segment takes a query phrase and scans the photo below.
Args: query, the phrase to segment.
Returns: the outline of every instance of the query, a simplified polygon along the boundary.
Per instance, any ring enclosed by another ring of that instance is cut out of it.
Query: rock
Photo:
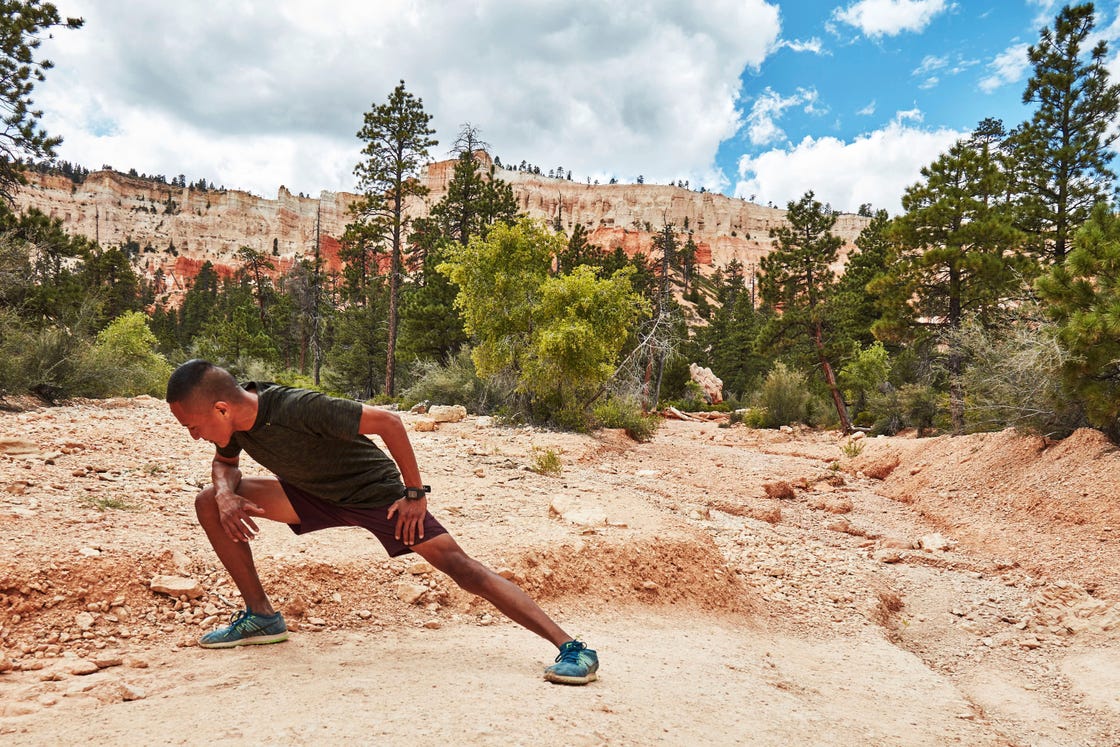
[[[0,438],[0,453],[14,455],[29,455],[38,453],[39,449],[35,444],[21,439],[13,438]]]
[[[873,551],[872,558],[877,561],[886,564],[891,564],[900,562],[902,559],[902,554],[899,550],[893,549],[882,549]]]
[[[437,428],[437,422],[431,418],[419,418],[413,424],[413,429],[417,432],[435,432]]]
[[[640,587],[644,590],[655,590],[659,587],[655,582],[648,580],[643,580]]]
[[[100,670],[96,663],[92,661],[84,659],[80,659],[73,663],[68,669],[69,673],[76,676],[82,676],[92,674]]]
[[[11,660],[4,654],[0,651],[0,673],[8,672],[13,670],[14,666]]]
[[[439,629],[443,626],[439,621],[435,620],[430,620],[423,624],[424,628],[433,630]]]
[[[828,496],[817,500],[812,506],[819,510],[823,510],[833,514],[846,514],[851,512],[854,508],[852,500],[846,496]]]
[[[84,547],[79,550],[79,554],[85,557],[97,557],[102,554],[99,549],[87,547]]]
[[[659,470],[647,469],[642,469],[635,472],[636,476],[641,477],[657,477],[659,473]]]
[[[602,526],[608,523],[605,511],[599,506],[583,504],[576,498],[566,495],[558,495],[553,498],[549,507],[549,514],[557,516],[571,523],[581,526]]]
[[[112,667],[120,666],[124,663],[122,657],[107,655],[103,655],[94,658],[93,661],[99,668],[104,669]]]
[[[326,621],[322,618],[316,617],[308,617],[306,621],[308,625],[321,627],[326,625]]]
[[[436,423],[445,422],[459,422],[465,419],[467,413],[466,408],[461,405],[434,405],[428,409],[428,414]]]
[[[164,575],[158,575],[153,577],[150,583],[150,590],[177,598],[184,595],[192,599],[201,597],[205,593],[200,583],[192,578]]]
[[[75,615],[74,623],[81,631],[87,631],[91,629],[95,623],[96,619],[93,614],[84,611]]]
[[[922,536],[918,541],[919,548],[930,551],[944,551],[950,549],[955,543],[939,533]]]
[[[142,699],[146,697],[146,692],[140,688],[127,682],[123,682],[119,684],[120,696],[122,700],[128,702]]]
[[[426,401],[418,403],[411,408],[410,408],[409,412],[415,414],[426,414],[428,411],[428,407],[429,403]]]
[[[722,403],[722,388],[723,382],[708,368],[702,367],[694,363],[690,363],[689,368],[691,380],[697,383],[703,391],[705,399],[708,404],[718,404]]]
[[[417,604],[429,590],[427,586],[422,585],[406,581],[402,581],[397,583],[395,588],[396,594],[399,599],[407,604]]]
[[[780,500],[785,499],[787,500],[795,498],[795,494],[793,488],[788,482],[782,481],[767,483],[763,483],[763,489],[767,496],[771,498]]]
[[[149,662],[143,658],[135,656],[129,656],[124,659],[124,664],[130,668],[144,669],[149,667]]]
[[[436,569],[429,563],[422,561],[413,563],[408,569],[408,572],[413,575],[421,575],[434,573]]]

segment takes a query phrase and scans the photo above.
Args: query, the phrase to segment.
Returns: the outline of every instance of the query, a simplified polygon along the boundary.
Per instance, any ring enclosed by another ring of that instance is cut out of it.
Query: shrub
[[[562,461],[557,453],[551,449],[543,449],[536,447],[532,447],[532,457],[530,468],[533,472],[544,475],[551,475],[556,476],[562,473],[563,469],[563,465]]]
[[[810,394],[806,375],[799,371],[789,369],[784,363],[778,362],[771,370],[764,381],[757,395],[758,405],[765,410],[766,415],[764,423],[765,427],[776,427],[793,423],[809,421]]]
[[[158,340],[148,327],[145,315],[139,312],[126,312],[112,321],[99,333],[93,345],[83,357],[81,393],[96,397],[149,395],[158,397],[163,395],[167,380],[171,373],[171,367],[166,358],[157,352]]]
[[[644,413],[639,403],[635,401],[619,398],[610,398],[596,405],[593,409],[593,415],[599,426],[607,428],[622,428],[629,437],[639,442],[646,442],[652,439],[661,422],[658,416]]]
[[[494,379],[493,386],[489,386],[476,373],[470,350],[464,349],[444,363],[433,360],[417,362],[416,367],[416,381],[401,394],[403,403],[414,403],[425,401],[435,404],[460,404],[475,413],[488,413],[504,402],[507,396],[500,391],[500,379]]]

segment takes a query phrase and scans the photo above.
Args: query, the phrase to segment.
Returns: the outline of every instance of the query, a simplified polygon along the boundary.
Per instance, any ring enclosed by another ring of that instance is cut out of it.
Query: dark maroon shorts
[[[281,481],[281,485],[300,520],[299,524],[288,524],[292,531],[298,535],[332,527],[353,526],[365,528],[377,537],[391,558],[412,552],[411,548],[395,538],[396,516],[391,519],[387,517],[388,507],[354,508],[328,502],[304,491],[292,484]],[[428,511],[425,516],[423,528],[423,541],[448,532]]]

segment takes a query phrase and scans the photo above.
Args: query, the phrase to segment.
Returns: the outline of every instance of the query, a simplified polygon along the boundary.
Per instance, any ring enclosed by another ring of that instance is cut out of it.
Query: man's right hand
[[[259,533],[259,529],[254,521],[252,516],[265,516],[265,511],[260,506],[234,493],[221,493],[216,496],[216,502],[219,512],[221,525],[229,537],[236,542],[249,542]]]

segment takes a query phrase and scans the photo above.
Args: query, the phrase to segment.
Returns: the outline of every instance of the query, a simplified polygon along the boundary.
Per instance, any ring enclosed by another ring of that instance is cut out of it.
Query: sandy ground
[[[141,398],[0,413],[0,743],[7,744],[549,744],[1112,745],[1120,743],[1120,509],[1117,502],[1120,453],[1093,431],[1057,443],[1006,433],[962,437],[866,439],[860,455],[846,455],[836,433],[753,430],[711,422],[667,421],[652,442],[638,445],[613,430],[585,436],[495,425],[476,417],[413,436],[436,514],[472,554],[523,585],[569,632],[581,635],[601,656],[600,680],[583,688],[548,685],[540,675],[554,651],[414,558],[387,559],[376,540],[359,530],[333,530],[298,539],[284,526],[267,525],[253,544],[263,578],[294,632],[285,644],[224,651],[199,650],[193,642],[240,606],[236,591],[215,562],[193,516],[192,497],[208,480],[210,452],[188,438],[159,401]],[[162,574],[198,587],[177,598],[149,587]],[[548,450],[561,457],[563,472],[546,476],[531,469]]]

